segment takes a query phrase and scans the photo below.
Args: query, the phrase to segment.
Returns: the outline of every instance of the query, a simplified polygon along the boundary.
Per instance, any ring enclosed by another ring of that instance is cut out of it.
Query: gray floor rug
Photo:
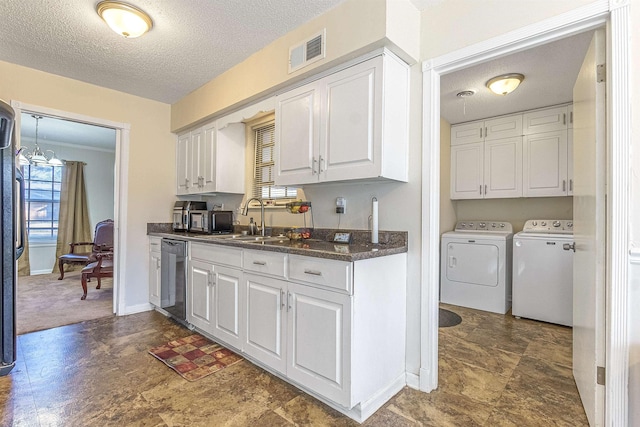
[[[462,319],[459,315],[451,311],[440,308],[439,311],[439,327],[448,327],[455,326],[461,323]]]

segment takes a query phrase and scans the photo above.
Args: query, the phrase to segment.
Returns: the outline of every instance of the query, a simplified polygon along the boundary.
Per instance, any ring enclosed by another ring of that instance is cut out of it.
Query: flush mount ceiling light
[[[510,93],[516,89],[524,79],[524,75],[517,73],[509,73],[511,74],[506,74],[495,77],[487,81],[486,85],[490,90],[496,94],[501,95],[505,95]]]
[[[97,4],[96,9],[98,14],[109,26],[112,30],[126,38],[135,38],[141,36],[153,27],[153,23],[150,17],[143,11],[134,6],[118,1],[103,1]]]

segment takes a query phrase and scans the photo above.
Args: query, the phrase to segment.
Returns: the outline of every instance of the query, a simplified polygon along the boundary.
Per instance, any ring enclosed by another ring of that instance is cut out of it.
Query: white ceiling
[[[451,124],[470,121],[572,101],[573,86],[587,50],[593,33],[587,32],[504,57],[453,73],[441,76],[441,116]],[[523,82],[512,94],[504,96],[493,94],[485,85],[490,78],[507,73],[520,73],[526,76]],[[457,93],[465,90],[475,91],[474,95],[465,99],[457,97]]]
[[[113,32],[94,11],[98,0],[1,0],[0,5],[0,60],[18,64],[167,103],[173,103],[248,57],[286,33],[332,8],[345,0],[126,0],[149,14],[155,25],[148,34],[136,39],[126,39]]]

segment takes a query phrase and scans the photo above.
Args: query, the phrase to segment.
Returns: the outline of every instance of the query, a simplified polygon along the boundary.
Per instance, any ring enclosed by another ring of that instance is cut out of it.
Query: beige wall
[[[506,33],[520,28],[555,16],[594,2],[594,0],[518,0],[517,2],[509,0],[447,0],[436,2],[422,12],[421,59],[433,58]]]
[[[146,222],[169,222],[172,203],[175,199],[175,138],[169,131],[170,113],[169,105],[24,67],[0,61],[0,97],[6,101],[14,100],[29,104],[117,122],[131,124],[129,147],[124,147],[129,153],[128,182],[123,184],[127,186],[128,198],[119,202],[127,205],[126,217],[120,220],[126,220],[126,236],[127,264],[125,274],[125,283],[120,283],[125,289],[125,303],[129,310],[136,310],[148,303],[148,272]]]
[[[440,123],[440,203],[440,235],[445,232],[453,229],[457,220],[457,216],[455,206],[456,202],[450,199],[450,164],[451,156],[450,143],[451,125],[445,120],[441,118]]]
[[[419,40],[420,14],[408,0],[348,0],[335,8],[288,33],[215,79],[204,85],[176,103],[172,105],[171,128],[175,132],[271,93],[278,89],[386,44],[408,62],[415,62],[419,55]],[[288,53],[290,47],[319,31],[326,27],[326,58],[288,75]]]

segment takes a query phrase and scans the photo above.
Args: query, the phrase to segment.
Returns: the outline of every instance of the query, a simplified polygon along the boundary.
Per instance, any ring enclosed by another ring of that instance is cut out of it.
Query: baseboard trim
[[[124,309],[123,313],[119,314],[120,315],[127,315],[134,314],[142,312],[149,311],[153,310],[154,307],[149,303],[144,303],[146,304],[141,304],[130,306],[125,306]]]
[[[411,388],[416,390],[420,390],[420,377],[419,375],[407,372],[406,375],[406,382],[407,386]]]

